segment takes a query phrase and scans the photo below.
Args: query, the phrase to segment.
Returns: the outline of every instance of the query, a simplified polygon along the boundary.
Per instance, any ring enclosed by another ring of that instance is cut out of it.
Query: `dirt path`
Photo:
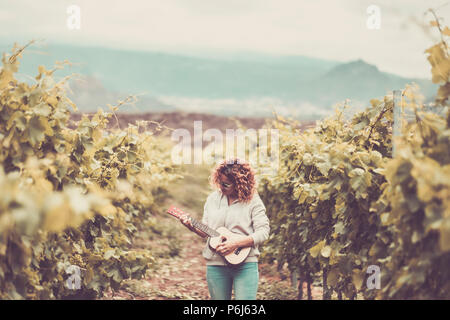
[[[201,254],[204,244],[204,240],[183,226],[180,222],[173,218],[169,217],[167,223],[172,223],[177,230],[177,233],[182,244],[179,256],[163,258],[159,261],[160,268],[154,272],[150,273],[150,276],[143,280],[148,282],[152,289],[151,294],[145,299],[182,299],[203,300],[210,299],[206,282],[205,265]],[[172,201],[170,203],[182,208],[181,206]]]
[[[204,244],[204,240],[184,227],[178,220],[167,215],[158,217],[162,224],[174,229],[181,244],[179,255],[174,257],[168,256],[157,258],[157,265],[156,270],[149,270],[144,278],[139,280],[125,280],[120,290],[114,293],[110,291],[105,294],[104,298],[109,299],[140,299],[163,300],[176,299],[203,300],[210,299],[206,282],[205,265],[201,254]],[[139,247],[147,247],[151,250],[156,247],[167,245],[159,239],[140,243]],[[169,199],[166,206],[173,204],[181,208],[188,209]]]

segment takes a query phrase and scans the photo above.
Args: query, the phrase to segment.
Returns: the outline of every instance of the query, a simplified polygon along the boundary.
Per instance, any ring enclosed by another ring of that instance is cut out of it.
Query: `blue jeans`
[[[237,266],[207,266],[206,276],[210,295],[212,300],[231,300],[232,288],[234,284],[235,300],[256,300],[256,295],[258,286],[259,274],[257,262],[248,262]]]

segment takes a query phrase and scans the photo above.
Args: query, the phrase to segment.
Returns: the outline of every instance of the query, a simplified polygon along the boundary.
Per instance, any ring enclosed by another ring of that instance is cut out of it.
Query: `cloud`
[[[427,8],[443,5],[441,0],[400,0],[395,2],[388,0],[357,0],[341,1],[323,0],[309,1],[287,0],[163,0],[126,0],[98,0],[94,1],[82,0],[75,1],[81,8],[81,31],[70,31],[66,26],[66,8],[75,2],[71,0],[41,0],[37,2],[22,0],[3,0],[0,6],[0,37],[8,39],[30,37],[46,38],[50,41],[62,41],[76,44],[97,45],[145,50],[175,51],[180,53],[207,50],[220,52],[253,51],[280,54],[304,55],[341,61],[347,61],[361,58],[378,66],[381,70],[408,76],[429,76],[429,68],[423,52],[432,42],[409,18],[414,15],[418,21],[424,21],[423,14]],[[377,4],[381,10],[381,30],[369,30],[366,26],[367,15],[366,10],[370,4]],[[450,4],[437,11],[444,17],[450,18]]]

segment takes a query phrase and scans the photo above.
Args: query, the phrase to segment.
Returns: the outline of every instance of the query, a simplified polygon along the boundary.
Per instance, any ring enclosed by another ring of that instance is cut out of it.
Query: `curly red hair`
[[[211,178],[211,182],[212,186],[218,188],[220,191],[220,175],[222,174],[226,176],[233,181],[236,192],[238,197],[238,201],[241,202],[248,203],[252,198],[256,190],[256,185],[255,174],[253,170],[250,165],[246,162],[236,158],[231,160],[226,160],[221,163],[213,169],[213,172]]]

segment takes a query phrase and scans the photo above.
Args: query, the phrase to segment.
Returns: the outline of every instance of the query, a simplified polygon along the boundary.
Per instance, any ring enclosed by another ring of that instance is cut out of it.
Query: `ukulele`
[[[192,226],[208,235],[210,237],[209,246],[215,251],[219,244],[228,240],[232,241],[234,240],[238,240],[245,237],[245,236],[231,232],[226,227],[220,227],[216,230],[212,229],[206,225],[191,217],[180,209],[172,205],[167,211],[170,214],[178,219],[185,215],[190,217]],[[252,247],[239,247],[234,251],[226,255],[222,256],[226,262],[232,265],[237,265],[243,262],[247,257]]]

